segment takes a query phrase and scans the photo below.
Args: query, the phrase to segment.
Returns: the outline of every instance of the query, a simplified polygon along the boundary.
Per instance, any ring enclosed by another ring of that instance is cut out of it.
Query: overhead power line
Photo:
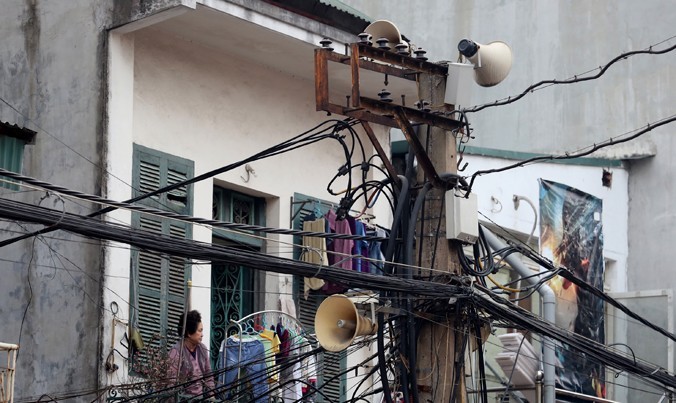
[[[344,269],[314,265],[307,263],[224,246],[171,237],[106,222],[12,200],[0,199],[0,217],[47,225],[59,223],[62,229],[91,237],[127,243],[137,247],[189,259],[193,258],[215,262],[225,262],[253,267],[259,270],[321,278],[326,280],[348,284],[353,287],[382,291],[386,290],[432,297],[441,300],[455,297],[470,299],[487,312],[537,333],[553,338],[583,352],[589,356],[607,363],[611,367],[647,378],[669,387],[676,387],[676,378],[661,367],[646,363],[637,363],[612,351],[603,345],[559,328],[518,307],[487,290],[491,299],[500,303],[490,302],[488,297],[473,293],[471,287],[430,281],[383,276],[366,273],[354,273]],[[475,284],[476,288],[483,289],[481,285]]]
[[[30,177],[12,172],[0,167],[0,174],[15,179],[52,191],[77,198],[86,200],[106,205],[110,208],[119,208],[192,223],[208,225],[214,227],[223,228],[241,231],[252,231],[275,234],[319,237],[323,238],[334,239],[365,240],[383,241],[389,239],[384,237],[352,235],[320,232],[315,232],[269,227],[238,223],[227,222],[216,220],[195,217],[176,213],[169,211],[157,209],[151,207],[116,201],[62,187]],[[5,246],[6,241],[0,242],[0,247]]]
[[[499,168],[484,170],[480,170],[475,172],[470,176],[469,191],[471,191],[474,182],[477,177],[488,174],[502,172],[527,165],[544,161],[565,160],[578,158],[586,156],[600,149],[619,144],[635,139],[659,127],[670,123],[676,121],[676,115],[671,116],[646,125],[639,129],[636,129],[634,134],[626,137],[620,137],[625,135],[623,135],[598,143],[586,148],[581,151],[572,153],[567,153],[563,155],[550,155],[533,157],[516,163]]]
[[[518,95],[506,98],[489,103],[462,110],[466,113],[477,112],[487,108],[506,105],[515,102],[528,94],[533,92],[540,87],[562,84],[570,84],[597,79],[603,75],[611,66],[620,61],[625,60],[632,56],[645,54],[656,55],[666,54],[676,49],[676,45],[660,50],[653,50],[653,47],[666,41],[674,38],[673,36],[665,41],[662,41],[643,50],[632,51],[621,54],[613,59],[604,66],[599,66],[596,74],[589,76],[580,77],[581,75],[589,73],[596,70],[596,69],[580,74],[564,80],[555,80],[557,79],[544,80],[531,85]]]
[[[611,367],[632,373],[657,382],[667,387],[676,388],[676,377],[665,369],[653,364],[637,361],[611,351],[604,345],[582,336],[570,332],[545,321],[528,311],[493,293],[479,285],[475,286],[483,290],[483,294],[474,294],[473,301],[479,307],[503,320],[507,320],[527,330],[564,342],[572,348],[581,352]]]
[[[227,165],[188,179],[155,190],[151,192],[134,197],[125,201],[127,203],[132,203],[157,195],[171,191],[215,176],[251,162],[293,150],[298,148],[324,139],[331,138],[340,142],[345,148],[343,139],[337,133],[344,129],[351,129],[352,122],[332,119],[325,121],[306,131],[290,139],[255,154],[243,160]],[[8,245],[31,237],[58,229],[58,225],[55,226],[0,242],[0,247]],[[96,211],[88,215],[90,217],[95,217],[115,210],[118,207],[108,207],[101,210]],[[320,129],[330,123],[331,124],[328,128]]]
[[[347,270],[335,267],[317,265],[295,260],[272,256],[222,245],[201,242],[182,238],[174,237],[132,228],[118,224],[108,223],[95,219],[6,199],[0,199],[0,216],[16,220],[36,223],[51,226],[58,224],[61,229],[90,237],[126,243],[139,248],[184,258],[215,262],[223,262],[255,268],[259,270],[321,278],[326,280],[349,284],[353,287],[377,290],[392,290],[400,292],[413,292],[434,297],[443,298],[462,293],[463,288],[458,286],[447,286],[443,284],[364,273],[355,276]]]

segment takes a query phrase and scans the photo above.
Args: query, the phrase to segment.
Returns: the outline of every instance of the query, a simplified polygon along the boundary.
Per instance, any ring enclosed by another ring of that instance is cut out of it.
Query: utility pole
[[[398,53],[359,42],[350,45],[350,55],[336,54],[330,46],[315,50],[315,93],[317,110],[341,115],[386,126],[400,128],[406,137],[411,151],[416,155],[420,172],[418,182],[423,183],[422,171],[426,173],[426,180],[434,187],[429,191],[422,214],[422,231],[417,238],[422,252],[421,267],[432,268],[415,274],[425,277],[435,276],[434,281],[452,282],[461,272],[454,244],[446,239],[444,198],[448,187],[444,174],[456,173],[456,140],[451,131],[461,127],[461,123],[438,111],[450,111],[453,107],[444,104],[446,78],[448,74],[448,66],[427,62],[425,58]],[[464,371],[464,349],[455,347],[463,346],[468,334],[454,302],[454,295],[449,295],[446,301],[437,301],[448,314],[432,316],[423,313],[427,320],[417,331],[416,351],[411,361],[404,364],[416,370],[409,373],[415,378],[416,389],[409,391],[416,394],[420,403],[435,402],[448,402],[453,395],[458,403],[466,402]],[[415,108],[388,100],[370,98],[361,92],[360,75],[362,70],[383,74],[387,77],[408,81],[417,86],[419,97],[429,103],[430,108]],[[349,66],[352,76],[352,85],[347,104],[336,104],[330,96],[329,62]],[[374,136],[369,136],[383,161],[389,160]],[[412,124],[421,124],[420,137],[415,133]],[[368,123],[364,129],[369,133]]]
[[[432,318],[420,328],[417,346],[417,379],[420,402],[449,402],[452,393],[456,397],[456,401],[462,403],[466,402],[464,366],[464,356],[461,352],[460,346],[466,336],[456,312],[453,297],[449,295],[448,316]],[[447,190],[439,187],[434,187],[428,194],[418,227],[422,229],[417,237],[422,253],[421,267],[429,267],[432,271],[421,274],[433,276],[445,275],[447,280],[462,273],[455,248],[454,242],[446,239],[446,227],[444,198]],[[420,143],[426,146],[427,155],[438,174],[457,173],[456,141],[455,136],[448,131],[435,126],[421,126],[417,133]],[[433,109],[444,104],[445,86],[445,78],[437,75],[421,74],[419,78],[420,98],[427,101]],[[424,173],[420,169],[418,173],[419,182],[422,182]]]

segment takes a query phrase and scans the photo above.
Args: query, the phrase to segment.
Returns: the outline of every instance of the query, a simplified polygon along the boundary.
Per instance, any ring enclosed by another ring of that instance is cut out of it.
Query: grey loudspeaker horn
[[[375,334],[377,330],[377,324],[375,324],[369,319],[359,314],[355,305],[349,298],[341,294],[337,294],[328,297],[322,303],[317,310],[315,317],[315,330],[316,336],[319,342],[327,351],[338,352],[344,350],[353,342],[356,337]]]
[[[464,39],[458,43],[458,51],[469,60],[475,67],[475,82],[481,86],[488,87],[496,85],[506,78],[511,69],[512,61],[512,52],[510,47],[503,42],[499,41],[492,42],[485,45],[474,42],[468,39]]]

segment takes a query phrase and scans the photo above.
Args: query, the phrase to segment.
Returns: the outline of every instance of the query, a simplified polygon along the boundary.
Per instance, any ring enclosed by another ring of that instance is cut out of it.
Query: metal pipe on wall
[[[555,385],[555,368],[556,361],[554,341],[549,337],[543,337],[544,352],[542,361],[544,376],[544,403],[554,403],[556,394]],[[536,290],[542,296],[543,308],[542,317],[547,321],[554,324],[556,311],[556,297],[552,289],[547,284],[543,284]],[[503,257],[508,264],[528,282],[532,285],[536,285],[544,275],[550,273],[546,269],[540,268],[541,276],[532,277],[532,271],[526,267],[520,259],[514,253]],[[496,251],[504,250],[508,246],[491,232],[487,230],[484,233],[487,243]]]

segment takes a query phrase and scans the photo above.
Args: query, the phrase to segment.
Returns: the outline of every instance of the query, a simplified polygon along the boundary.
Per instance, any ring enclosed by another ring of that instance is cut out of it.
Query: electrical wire
[[[27,266],[26,275],[29,292],[28,300],[25,307],[19,329],[19,335],[17,344],[21,346],[21,341],[23,328],[27,313],[31,304],[33,296],[33,291],[31,282],[30,277],[31,270],[30,269],[34,258],[35,250],[35,243],[37,238],[35,238],[32,243],[31,250],[30,258]],[[16,356],[16,360],[18,360],[20,352],[21,351],[17,351]]]
[[[660,55],[668,53],[676,49],[676,45],[671,46],[660,50],[653,50],[653,47],[672,39],[676,37],[675,35],[669,38],[647,48],[643,50],[630,51],[621,54],[611,60],[604,66],[600,66],[596,69],[590,70],[584,73],[575,75],[571,78],[564,80],[558,80],[554,79],[541,81],[531,85],[518,95],[512,96],[486,104],[464,109],[464,113],[477,112],[490,107],[501,106],[510,104],[539,89],[553,85],[564,84],[570,84],[598,79],[613,65],[620,61],[626,60],[635,55]],[[580,77],[581,76],[597,70],[600,70],[595,74],[590,76]]]
[[[339,131],[337,127],[346,128],[351,128],[350,124],[340,120],[327,120],[317,125],[311,129],[279,144],[271,147],[245,159],[216,169],[186,180],[172,184],[145,194],[140,195],[124,201],[124,203],[133,203],[159,194],[164,193],[204,180],[246,164],[257,160],[281,154],[328,138],[336,140],[343,144],[342,138],[336,133]],[[31,234],[0,242],[0,247],[4,246],[29,238],[38,234],[38,232]],[[115,210],[118,207],[109,207],[87,215],[90,217],[95,217]],[[323,129],[314,134],[313,132],[328,124],[332,124],[330,128],[333,134],[325,134]],[[50,232],[55,229],[40,229],[39,234]],[[12,177],[4,170],[3,175]]]
[[[128,202],[119,202],[93,195],[72,190],[58,186],[0,168],[0,174],[27,182],[55,192],[85,200],[96,202],[111,206],[115,208],[121,208],[133,211],[140,212],[157,216],[179,220],[190,223],[209,225],[213,227],[229,229],[241,231],[252,231],[276,234],[289,235],[308,236],[332,239],[369,240],[382,241],[388,239],[380,237],[353,235],[303,231],[290,229],[277,228],[246,224],[227,222],[217,220],[198,218],[191,216],[141,205],[132,204]],[[7,245],[7,242],[13,243],[14,239],[0,242],[0,247]],[[251,235],[243,232],[241,232],[246,235]]]
[[[676,114],[671,116],[661,119],[653,123],[649,123],[641,128],[637,129],[631,131],[585,148],[580,151],[571,153],[566,153],[563,155],[549,155],[533,157],[516,163],[499,168],[494,169],[480,170],[473,173],[469,178],[471,178],[468,187],[468,192],[471,192],[475,179],[479,176],[494,173],[502,172],[521,167],[538,162],[547,161],[574,159],[589,155],[598,150],[614,145],[620,144],[637,138],[644,134],[664,125],[668,124],[676,120]],[[625,137],[624,136],[630,133],[635,133]]]
[[[492,293],[484,288],[481,294],[475,294],[471,300],[486,312],[516,324],[527,330],[549,337],[567,344],[572,348],[609,366],[643,376],[669,388],[676,388],[676,377],[661,367],[646,363],[637,363],[611,351],[601,344],[592,340],[568,332],[536,317],[530,312]]]

